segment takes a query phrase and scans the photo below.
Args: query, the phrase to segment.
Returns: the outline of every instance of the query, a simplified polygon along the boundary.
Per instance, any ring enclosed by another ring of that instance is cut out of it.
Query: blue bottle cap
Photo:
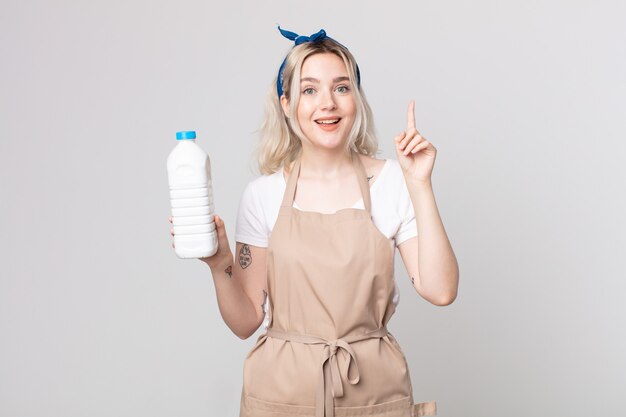
[[[179,140],[192,139],[196,139],[196,132],[194,131],[181,131],[176,133],[176,139]]]

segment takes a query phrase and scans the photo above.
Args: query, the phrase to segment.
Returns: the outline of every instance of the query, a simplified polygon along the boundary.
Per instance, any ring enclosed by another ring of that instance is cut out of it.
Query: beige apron
[[[241,398],[240,417],[279,417],[302,416],[329,417],[337,416],[410,417],[436,414],[435,402],[414,404],[410,376],[406,360],[396,340],[385,328],[396,308],[392,301],[394,290],[393,266],[394,248],[392,242],[377,229],[371,218],[371,201],[365,170],[359,157],[353,151],[352,162],[357,174],[365,210],[349,208],[330,214],[302,211],[292,208],[301,161],[296,162],[289,178],[278,218],[271,234],[267,251],[268,295],[272,311],[269,327],[246,357],[244,364],[244,380]]]

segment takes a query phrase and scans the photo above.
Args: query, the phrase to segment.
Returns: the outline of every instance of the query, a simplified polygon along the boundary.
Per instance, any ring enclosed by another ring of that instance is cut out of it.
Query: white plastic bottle
[[[214,219],[214,209],[209,157],[206,152],[195,143],[196,135],[195,131],[176,132],[177,145],[168,156],[167,165],[170,194],[172,221],[174,232],[174,243],[176,255],[180,258],[201,258],[214,255],[218,249],[216,229]]]

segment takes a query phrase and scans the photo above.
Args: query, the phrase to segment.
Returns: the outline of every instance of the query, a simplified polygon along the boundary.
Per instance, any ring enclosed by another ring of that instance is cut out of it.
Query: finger
[[[404,149],[403,151],[404,155],[408,155],[418,144],[424,140],[422,136],[418,135],[417,135],[410,141]]]
[[[171,224],[173,220],[172,221],[172,217],[171,215],[168,219],[168,220]]]
[[[403,139],[399,144],[400,150],[404,150],[408,143],[412,140],[418,135],[416,130],[415,129],[411,129],[408,131],[404,133],[406,133],[404,138]]]
[[[404,138],[406,134],[406,132],[403,132],[394,137],[395,147],[396,154],[399,159],[401,155],[402,154],[403,148],[401,148],[400,143]]]
[[[424,141],[420,143],[410,152],[413,154],[414,154],[420,151],[429,147],[430,143],[428,141]]]
[[[174,229],[172,228],[170,229],[170,233],[173,237],[175,233],[174,234]]]
[[[407,116],[407,131],[411,130],[412,129],[416,129],[415,112],[415,104],[414,100],[411,100],[408,107]]]
[[[216,226],[218,241],[218,246],[224,248],[229,247],[228,239],[225,226],[224,225],[224,221],[219,216],[215,215],[214,219]]]

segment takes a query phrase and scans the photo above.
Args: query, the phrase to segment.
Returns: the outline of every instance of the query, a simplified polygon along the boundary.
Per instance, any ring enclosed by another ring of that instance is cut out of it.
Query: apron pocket
[[[240,417],[276,417],[280,415],[289,416],[315,416],[315,407],[309,406],[301,406],[265,401],[245,394],[242,398]]]
[[[417,404],[412,404],[411,397],[405,397],[400,399],[383,403],[367,406],[343,407],[335,407],[335,417],[416,417],[436,415],[436,407],[434,402]],[[282,416],[315,417],[315,407],[307,406],[299,406],[266,401],[255,398],[245,394],[242,398],[240,417],[275,417]]]

